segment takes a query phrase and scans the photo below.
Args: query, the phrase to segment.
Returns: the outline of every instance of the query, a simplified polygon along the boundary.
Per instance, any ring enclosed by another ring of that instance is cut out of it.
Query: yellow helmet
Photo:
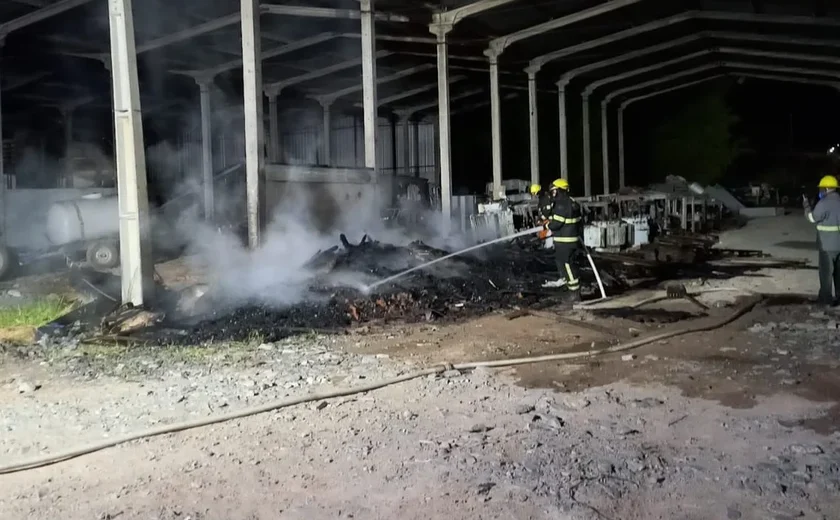
[[[560,178],[562,179],[557,179],[552,182],[552,187],[553,189],[557,189],[568,190],[569,186],[568,180]]]
[[[535,195],[539,193],[542,189],[541,185],[539,184],[531,184],[529,190],[531,195]]]
[[[820,181],[818,186],[819,188],[836,189],[838,188],[838,181],[836,177],[831,175],[825,175]]]

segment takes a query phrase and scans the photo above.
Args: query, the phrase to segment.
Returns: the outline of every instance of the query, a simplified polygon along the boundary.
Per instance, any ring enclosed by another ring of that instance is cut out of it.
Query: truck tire
[[[91,244],[88,248],[86,254],[86,258],[89,264],[96,270],[108,270],[118,266],[120,262],[119,251],[117,244],[109,241],[101,241]]]
[[[16,263],[15,254],[7,247],[0,244],[0,280],[4,279],[11,274]]]

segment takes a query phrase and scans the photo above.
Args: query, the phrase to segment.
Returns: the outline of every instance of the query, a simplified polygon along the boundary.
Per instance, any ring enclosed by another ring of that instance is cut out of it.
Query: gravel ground
[[[636,351],[583,362],[429,376],[367,393],[306,404],[199,429],[134,442],[47,467],[0,477],[0,519],[126,519],[197,520],[361,518],[446,519],[501,518],[534,519],[837,519],[840,508],[840,387],[837,381],[840,317],[804,305],[765,307],[729,328],[658,343]],[[155,426],[230,412],[279,399],[378,381],[409,371],[432,359],[469,359],[561,351],[599,338],[547,318],[498,318],[398,334],[298,337],[271,344],[236,344],[211,348],[48,345],[0,350],[0,466]],[[777,292],[814,292],[815,271],[763,271],[762,276],[726,281],[726,285]]]
[[[702,399],[683,397],[671,387],[617,383],[572,394],[525,388],[513,384],[512,371],[481,370],[471,373],[450,372],[359,395],[300,406],[202,429],[135,442],[46,468],[0,477],[0,518],[152,518],[156,519],[309,518],[747,518],[835,518],[840,506],[840,435],[826,436],[793,424],[824,413],[828,406],[783,393],[762,399],[750,409],[733,409]],[[123,353],[115,365],[107,353],[55,356],[38,364],[19,361],[6,366],[2,395],[0,465],[148,427],[218,413],[329,387],[359,384],[392,376],[410,367],[385,356],[348,354],[341,348],[355,339],[311,337],[251,347],[235,346],[188,361],[175,361],[155,351]],[[802,328],[758,324],[752,331],[768,341],[792,342]],[[834,345],[830,331],[813,327],[802,329],[814,343]],[[621,356],[604,362],[622,364]],[[815,357],[830,353],[814,349]]]

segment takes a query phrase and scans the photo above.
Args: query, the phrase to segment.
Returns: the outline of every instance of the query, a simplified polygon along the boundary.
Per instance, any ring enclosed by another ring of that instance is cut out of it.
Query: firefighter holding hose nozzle
[[[562,179],[557,179],[552,182],[550,191],[553,196],[553,203],[550,218],[546,226],[552,235],[556,261],[559,273],[559,280],[546,282],[542,287],[566,287],[576,301],[580,296],[580,283],[576,261],[576,254],[581,246],[580,238],[582,221],[580,206],[570,197],[568,180]]]

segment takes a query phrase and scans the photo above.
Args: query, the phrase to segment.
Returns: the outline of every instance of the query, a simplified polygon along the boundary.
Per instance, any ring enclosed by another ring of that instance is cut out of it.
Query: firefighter
[[[819,250],[819,278],[820,286],[818,298],[818,303],[825,305],[834,305],[840,297],[840,193],[837,192],[838,186],[838,179],[830,174],[821,179],[818,186],[820,190],[819,200],[813,210],[807,197],[803,193],[803,204],[806,218],[816,225],[818,238],[817,242]]]
[[[559,280],[547,282],[543,287],[566,287],[575,299],[579,298],[580,283],[575,258],[580,246],[580,239],[581,213],[580,206],[570,197],[568,180],[558,179],[552,182],[551,191],[554,196],[552,212],[547,227],[552,233],[556,261],[559,273]]]
[[[541,185],[537,184],[532,184],[529,189],[530,194],[537,199],[537,221],[539,225],[545,226],[550,218],[553,204],[553,199],[550,192],[542,189]],[[547,250],[553,246],[550,236],[550,231],[546,228],[538,233],[538,237],[543,243]]]
[[[530,192],[533,197],[537,197],[538,203],[538,216],[541,222],[549,220],[551,215],[551,211],[553,204],[553,199],[549,191],[544,191],[540,184],[532,184],[529,189]]]

